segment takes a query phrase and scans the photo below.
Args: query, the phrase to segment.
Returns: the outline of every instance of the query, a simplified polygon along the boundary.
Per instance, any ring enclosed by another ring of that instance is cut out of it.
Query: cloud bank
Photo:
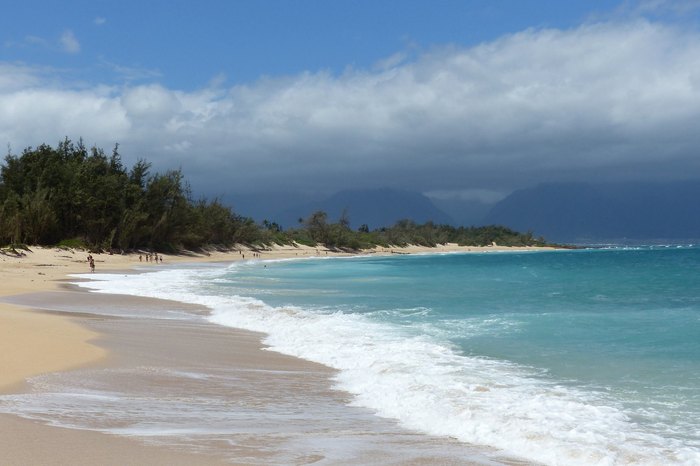
[[[400,53],[370,70],[349,69],[340,76],[321,71],[259,80],[251,84],[225,87],[217,79],[207,88],[191,91],[168,89],[156,83],[121,87],[73,85],[48,81],[45,71],[0,61],[0,140],[17,150],[44,142],[55,144],[67,135],[108,149],[118,141],[127,161],[146,156],[157,167],[182,167],[196,189],[208,189],[219,194],[272,189],[329,192],[349,188],[387,186],[442,193],[505,192],[545,180],[681,179],[700,172],[700,133],[695,126],[700,116],[700,35],[695,31],[642,20],[631,22],[588,24],[569,30],[531,29],[470,48],[439,47],[407,61]]]

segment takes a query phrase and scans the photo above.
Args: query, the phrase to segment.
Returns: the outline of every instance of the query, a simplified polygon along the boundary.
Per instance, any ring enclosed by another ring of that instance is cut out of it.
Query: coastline
[[[123,342],[138,333],[132,326],[117,339],[113,330],[117,325],[105,325],[102,320],[77,316],[80,306],[89,315],[90,302],[74,305],[77,294],[91,295],[85,292],[73,292],[65,304],[71,312],[60,314],[34,311],[30,309],[51,309],[50,303],[57,301],[55,293],[69,293],[59,287],[69,274],[89,272],[85,252],[46,248],[33,248],[25,257],[0,256],[0,338],[5,359],[0,358],[0,393],[16,392],[25,388],[25,379],[36,375],[115,363],[115,357],[124,359],[128,353]],[[112,444],[120,444],[119,449],[126,448],[135,455],[147,455],[149,464],[186,464],[170,462],[172,451],[162,447],[146,446],[134,440],[88,432],[56,428],[4,414],[0,416],[0,426],[4,431],[23,432],[12,441],[6,438],[0,446],[0,451],[26,451],[21,448],[1,448],[8,442],[19,445],[31,438],[45,438],[35,451],[30,449],[37,459],[48,453],[41,445],[52,445],[51,439],[68,436],[96,455],[101,451],[111,451]],[[164,256],[163,264],[202,262],[230,262],[251,259],[254,252],[258,255],[255,259],[272,259],[351,255],[318,248],[300,247],[280,247],[259,252],[246,249],[200,255]],[[293,372],[299,370],[308,376],[308,365],[312,364],[320,379],[329,380],[331,369],[273,353],[261,351],[260,336],[251,332],[239,331],[237,339],[248,341],[248,346],[240,351],[242,358],[236,362],[240,365],[261,364],[260,355],[275,355],[271,363],[275,368]],[[407,247],[365,251],[366,254],[479,252],[536,250],[537,248],[462,247],[448,245],[435,248]],[[131,270],[137,267],[143,270],[161,265],[147,262],[139,262],[138,254],[118,255],[95,254],[97,272]],[[10,296],[14,297],[28,293],[39,296],[38,301],[28,305],[6,304]],[[81,463],[67,452],[66,461],[72,464],[94,464],[95,459]],[[437,442],[459,449],[464,447],[447,440]],[[206,459],[214,464],[230,461],[218,457]],[[2,459],[21,464],[25,462],[13,456]],[[196,455],[198,465],[205,459]],[[123,300],[119,298],[111,304],[118,305]],[[95,435],[100,441],[95,444]]]

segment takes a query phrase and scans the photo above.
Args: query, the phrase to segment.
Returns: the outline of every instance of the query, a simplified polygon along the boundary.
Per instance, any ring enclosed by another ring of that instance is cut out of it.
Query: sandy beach
[[[345,463],[338,457],[332,464],[436,464],[452,464],[453,458],[463,458],[457,464],[484,464],[473,451],[449,439],[438,439],[406,432],[390,421],[381,420],[364,411],[348,408],[346,395],[333,390],[329,381],[333,371],[321,365],[262,350],[261,334],[193,323],[166,323],[156,320],[145,326],[130,319],[108,318],[92,312],[105,307],[146,309],[188,307],[187,312],[199,312],[188,305],[130,297],[92,294],[66,285],[67,274],[88,273],[87,251],[33,247],[22,255],[0,254],[0,394],[18,393],[28,389],[26,379],[44,374],[93,372],[103,368],[178,367],[184,364],[195,369],[204,364],[235,371],[235,393],[215,393],[211,396],[235,396],[235,402],[257,407],[287,397],[291,407],[309,402],[287,395],[301,393],[312,397],[316,405],[338,411],[338,418],[356,419],[351,424],[325,429],[342,433],[325,434],[341,443],[362,438],[363,446],[354,448],[354,456]],[[285,464],[309,464],[322,459],[313,454],[305,455],[300,436],[318,434],[315,418],[303,421],[281,440],[272,427],[256,435],[244,432],[246,423],[242,422],[240,435],[234,436],[236,448],[210,449],[205,453],[195,452],[185,444],[181,448],[96,432],[55,427],[39,422],[2,414],[0,418],[0,464]],[[319,248],[285,246],[257,252],[249,249],[175,256],[163,255],[163,264],[322,256],[344,254]],[[162,263],[147,262],[137,254],[119,255],[93,254],[97,272],[131,270],[134,266],[160,268]],[[508,248],[460,248],[454,244],[433,248],[410,247],[366,251],[370,254],[513,250]],[[156,390],[181,390],[165,379],[156,384]],[[401,454],[401,444],[411,446],[408,455]]]

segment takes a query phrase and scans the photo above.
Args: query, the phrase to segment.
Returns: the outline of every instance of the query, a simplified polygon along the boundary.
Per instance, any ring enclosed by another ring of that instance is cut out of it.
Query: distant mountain
[[[484,223],[505,225],[520,231],[531,231],[552,241],[573,242],[591,242],[607,240],[624,240],[685,239],[700,238],[700,180],[668,183],[619,183],[611,184],[561,183],[542,184],[536,187],[516,191],[493,207],[484,219]]]
[[[293,210],[303,204],[309,203],[311,198],[305,195],[292,192],[267,191],[258,193],[234,193],[223,197],[223,202],[227,205],[231,206],[237,214],[247,217],[253,218],[256,222],[262,222],[265,220],[274,221],[281,224],[278,219],[279,213]]]
[[[283,227],[293,227],[298,225],[298,218],[306,218],[315,211],[322,210],[329,214],[329,221],[337,221],[345,210],[354,230],[364,223],[371,229],[390,226],[403,219],[410,219],[418,223],[432,221],[437,224],[453,224],[452,218],[434,205],[432,201],[421,193],[384,188],[371,190],[349,190],[341,191],[324,200],[313,202],[308,202],[293,208],[289,208],[271,217]]]
[[[431,198],[431,200],[436,207],[448,214],[453,221],[455,226],[482,226],[484,217],[486,216],[494,204],[482,202],[478,200],[444,199],[437,199]]]

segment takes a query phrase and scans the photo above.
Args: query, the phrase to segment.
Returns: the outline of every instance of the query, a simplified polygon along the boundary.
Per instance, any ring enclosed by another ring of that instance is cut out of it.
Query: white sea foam
[[[265,343],[273,350],[321,363],[339,370],[336,380],[337,387],[354,395],[354,404],[374,410],[378,416],[396,419],[407,428],[426,433],[453,437],[471,444],[491,446],[521,457],[551,465],[700,465],[700,452],[675,440],[659,436],[636,425],[623,410],[603,394],[575,389],[544,378],[538,370],[501,361],[463,356],[434,337],[372,320],[360,315],[340,312],[321,313],[294,307],[272,307],[257,299],[217,294],[207,280],[219,278],[225,269],[211,268],[203,270],[167,270],[155,273],[125,276],[89,275],[94,281],[79,284],[99,291],[174,299],[212,308],[211,323],[268,333]]]

